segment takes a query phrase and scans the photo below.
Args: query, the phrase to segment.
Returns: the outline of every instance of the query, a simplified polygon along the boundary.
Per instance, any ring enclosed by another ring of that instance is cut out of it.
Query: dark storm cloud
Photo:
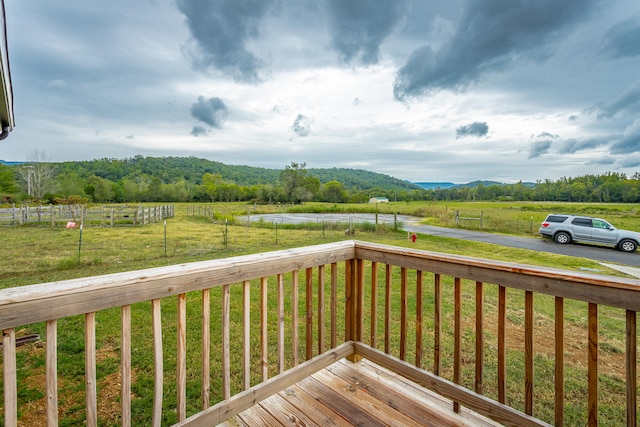
[[[616,154],[627,154],[640,152],[640,119],[637,119],[632,125],[625,129],[624,133],[621,138],[612,144],[611,149],[611,153]]]
[[[407,8],[407,2],[403,0],[327,0],[329,24],[332,38],[332,45],[339,54],[341,59],[346,63],[357,61],[365,65],[378,63],[380,46],[384,40],[392,31],[404,15]]]
[[[603,37],[601,51],[606,55],[615,58],[633,57],[640,55],[640,13],[625,20],[621,21],[610,27]]]
[[[472,136],[480,138],[486,136],[488,133],[489,128],[486,122],[475,122],[470,124],[458,127],[456,130],[456,139],[461,138],[468,136]]]
[[[429,46],[423,46],[413,51],[406,63],[398,72],[394,85],[394,94],[397,99],[402,100],[409,96],[418,96],[437,89],[454,90],[461,90],[485,74],[506,69],[518,59],[524,57],[531,59],[549,56],[545,50],[561,30],[568,28],[587,14],[593,4],[600,0],[567,0],[559,2],[555,0],[490,0],[478,1],[468,0],[465,4],[454,34],[437,52]]]
[[[595,107],[595,109],[599,109],[598,118],[610,118],[621,112],[640,113],[640,82],[636,82],[630,89],[622,94],[610,104],[606,105],[606,104]]]
[[[309,135],[311,131],[311,126],[312,120],[307,117],[299,113],[294,121],[293,126],[293,130],[298,136],[305,137]]]
[[[541,141],[536,141],[532,143],[530,149],[528,159],[536,158],[542,155],[547,153],[550,149],[553,141],[547,140],[539,140]]]
[[[255,82],[259,80],[258,72],[262,62],[251,52],[247,48],[248,42],[257,38],[260,34],[259,28],[261,21],[273,0],[228,0],[204,1],[178,0],[177,4],[180,11],[185,15],[187,24],[192,37],[196,44],[195,49],[192,53],[194,57],[194,64],[199,68],[206,68],[211,67],[221,70],[236,80],[250,82]]]
[[[558,150],[558,153],[563,154],[572,154],[580,151],[599,147],[600,146],[605,145],[611,141],[608,138],[594,137],[593,138],[579,139],[571,138],[564,141],[563,142]]]
[[[192,117],[205,123],[214,128],[221,128],[228,115],[228,110],[225,104],[220,98],[214,97],[207,99],[200,95],[197,102],[192,105],[191,112]]]
[[[208,132],[206,128],[201,126],[195,126],[192,128],[191,135],[196,137],[200,136],[204,136],[208,135]]]
[[[594,159],[586,163],[588,165],[611,165],[615,163],[615,159],[611,157],[607,156],[604,157],[595,159]]]

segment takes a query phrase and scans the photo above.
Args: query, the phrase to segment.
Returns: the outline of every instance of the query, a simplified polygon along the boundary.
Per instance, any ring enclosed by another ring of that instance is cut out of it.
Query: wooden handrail
[[[79,279],[0,290],[0,327],[3,331],[4,408],[5,426],[15,425],[17,413],[15,329],[27,325],[46,321],[47,357],[46,390],[48,423],[56,425],[58,393],[56,375],[57,319],[78,315],[85,315],[86,423],[97,425],[96,366],[96,312],[120,306],[122,315],[121,335],[122,413],[123,425],[131,425],[131,305],[142,302],[151,303],[153,348],[154,390],[152,425],[162,422],[164,365],[161,301],[169,296],[177,305],[176,382],[176,418],[179,424],[189,425],[201,416],[187,414],[187,321],[188,294],[198,292],[202,300],[201,409],[205,419],[225,420],[224,416],[239,409],[216,402],[213,411],[210,400],[211,304],[221,304],[221,398],[234,398],[234,392],[251,397],[272,389],[272,373],[304,372],[308,362],[299,363],[299,354],[307,361],[321,356],[321,365],[330,361],[324,354],[339,354],[356,361],[360,357],[378,358],[378,346],[404,362],[395,367],[413,378],[422,378],[454,400],[454,410],[462,404],[491,416],[498,407],[508,422],[514,414],[500,405],[492,408],[490,398],[480,397],[487,387],[483,375],[485,339],[485,296],[488,284],[497,288],[496,373],[497,401],[507,403],[507,363],[508,289],[522,290],[524,297],[523,377],[524,381],[523,418],[533,425],[535,401],[534,366],[536,337],[534,333],[534,302],[537,294],[555,296],[555,425],[564,425],[564,300],[588,302],[588,421],[595,425],[598,420],[598,310],[600,306],[625,309],[627,425],[635,425],[637,414],[636,356],[637,340],[636,314],[640,309],[640,281],[494,261],[355,241],[344,242]],[[463,330],[463,281],[475,283],[475,355],[472,394],[465,396],[461,382],[465,364]],[[241,314],[241,341],[232,343],[232,289],[242,286]],[[424,340],[427,333],[433,337],[433,371],[424,377],[402,367],[411,359],[416,369],[426,373]],[[241,381],[231,377],[231,347],[239,351]],[[258,310],[251,314],[251,281],[259,282]],[[251,387],[252,357],[259,357],[259,385]],[[443,366],[451,367],[452,384],[432,380],[443,374]],[[425,310],[426,289],[433,289],[432,317]],[[275,340],[269,336],[269,313],[277,318]],[[450,332],[454,348],[450,360],[445,360],[445,346]],[[452,282],[453,300],[443,301],[444,287]],[[382,304],[384,331],[378,335],[378,311]],[[261,324],[257,336],[250,330],[251,316]],[[220,287],[220,301],[212,301],[210,291]],[[260,339],[260,349],[251,349],[251,336]],[[426,332],[424,323],[432,318],[434,328]],[[338,353],[334,350],[346,342],[353,342],[352,347],[343,347]],[[276,285],[275,294],[269,294],[269,283]],[[444,320],[451,315],[451,333]],[[291,346],[291,355],[285,351],[285,345]],[[374,352],[361,346],[366,342]],[[378,276],[384,270],[384,283]],[[409,306],[410,297],[418,300]]]

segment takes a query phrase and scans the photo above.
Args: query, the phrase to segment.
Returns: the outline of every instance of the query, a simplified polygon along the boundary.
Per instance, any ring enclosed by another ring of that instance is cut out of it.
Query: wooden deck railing
[[[620,321],[624,348],[619,350],[625,362],[622,413],[609,408],[611,396],[607,396],[607,418],[612,424],[634,426],[637,422],[637,349],[636,314],[640,309],[640,281],[499,262],[351,241],[338,243],[0,290],[0,327],[3,331],[3,409],[5,426],[17,425],[22,400],[17,372],[16,330],[45,325],[46,371],[43,390],[48,425],[56,425],[64,414],[59,410],[58,361],[58,322],[73,316],[84,315],[85,414],[87,426],[98,425],[98,371],[101,361],[97,356],[103,337],[97,333],[97,313],[118,307],[120,311],[120,413],[115,421],[122,425],[141,424],[211,425],[226,419],[282,386],[280,373],[294,373],[286,381],[301,378],[341,357],[365,357],[384,364],[380,355],[387,353],[399,359],[391,368],[455,401],[453,411],[463,405],[508,425],[565,425],[565,413],[596,426],[599,419],[599,382],[606,373],[599,366],[599,338],[618,339],[615,330]],[[153,356],[153,402],[148,405],[150,414],[132,414],[132,372],[138,369],[132,352],[149,351]],[[579,366],[564,357],[569,344],[572,351],[583,343],[586,377],[576,377]],[[585,390],[587,405],[567,407],[565,384],[570,379],[573,394]],[[149,317],[150,346],[131,338],[145,322]],[[167,354],[166,337],[176,334],[175,353]],[[567,328],[584,332],[583,340],[565,336]],[[175,390],[175,398],[168,399],[165,390]],[[175,374],[168,375],[166,367],[175,365]],[[199,333],[194,333],[193,322],[199,323]]]

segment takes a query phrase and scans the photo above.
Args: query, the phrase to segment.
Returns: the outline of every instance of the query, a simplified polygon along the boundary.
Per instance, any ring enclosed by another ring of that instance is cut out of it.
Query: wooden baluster
[[[47,425],[58,425],[58,397],[57,374],[57,320],[53,319],[46,322],[46,388],[47,410]],[[127,425],[125,423],[124,400],[123,401],[123,425]],[[130,411],[129,413],[129,424],[130,422]],[[124,376],[123,378],[123,388],[124,386]],[[129,396],[129,404],[130,402],[130,394]],[[8,384],[5,381],[5,386]],[[123,350],[124,352],[124,343]]]
[[[250,322],[251,314],[250,296],[251,290],[251,284],[249,280],[245,280],[243,283],[243,327],[242,332],[243,336],[242,340],[243,346],[242,355],[243,377],[243,389],[246,390],[250,388],[251,378],[251,347],[250,336],[251,326]]]
[[[461,384],[461,366],[462,344],[461,342],[462,338],[461,311],[462,294],[461,279],[455,276],[454,283],[454,345],[453,378],[453,382],[457,384]],[[460,407],[458,402],[454,402],[453,406],[454,412],[459,412]]]
[[[177,378],[177,421],[183,421],[186,417],[186,294],[178,294],[177,319],[177,356],[176,360]]]
[[[268,379],[268,303],[267,299],[268,289],[268,282],[266,277],[262,277],[260,282],[261,298],[261,306],[260,310],[261,318],[260,324],[261,330],[260,338],[261,358],[261,375],[262,383]]]
[[[419,270],[416,273],[416,343],[415,366],[421,369],[422,365],[422,360],[423,354],[422,343],[423,337],[422,330],[423,316],[422,312],[423,308],[423,272]]]
[[[277,276],[277,299],[278,321],[278,373],[280,374],[284,372],[285,368],[284,340],[285,330],[284,301],[284,275],[280,273]]]
[[[433,370],[434,374],[439,376],[441,371],[441,347],[442,325],[442,286],[440,274],[434,274],[434,365]]]
[[[131,377],[132,373],[131,366],[131,305],[125,305],[121,307],[121,412],[121,427],[131,426]],[[47,324],[47,342],[49,339],[49,335],[50,320]],[[51,327],[55,329],[55,322]]]
[[[17,385],[16,360],[15,343],[16,345],[15,329],[11,328],[3,330],[3,357],[2,361],[3,369],[4,413],[4,426],[17,426]]]
[[[400,351],[399,358],[404,361],[406,357],[406,345],[407,323],[407,270],[405,267],[401,267],[401,309],[400,340]]]
[[[598,426],[598,305],[594,303],[589,303],[588,306],[588,420],[589,426]]]
[[[331,266],[331,348],[335,348],[337,345],[337,305],[338,301],[337,292],[337,263],[332,263]]]
[[[325,349],[325,304],[324,300],[325,276],[325,266],[321,264],[318,268],[318,354],[324,353]]]
[[[222,287],[222,299],[221,303],[222,315],[221,335],[222,345],[222,381],[223,399],[227,399],[231,396],[230,373],[231,368],[230,365],[230,285],[228,283]]]
[[[371,262],[371,288],[370,331],[370,346],[375,348],[377,344],[377,295],[378,273],[378,269],[377,262]]]
[[[313,356],[313,281],[312,268],[306,268],[306,287],[305,285],[306,292],[306,360],[310,360]]]
[[[534,301],[533,292],[527,290],[525,293],[525,413],[529,415],[533,415],[533,402],[534,398],[533,391],[534,386],[533,382],[534,378],[534,359],[533,336],[533,313]]]
[[[163,377],[163,359],[162,336],[161,313],[161,299],[152,299],[152,317],[154,368],[154,396],[153,401],[152,424],[155,427],[161,426],[162,416]]]
[[[353,260],[346,260],[345,263],[345,341],[349,341],[354,338],[353,329],[352,327],[354,322],[353,301],[354,296],[353,293],[352,272]]]
[[[475,380],[474,389],[476,393],[483,394],[483,377],[484,355],[484,289],[483,282],[476,281],[476,294],[475,337]]]
[[[357,303],[357,329],[356,338],[358,342],[363,342],[364,318],[364,260],[358,258],[357,263],[357,296],[358,294]]]
[[[97,426],[97,411],[96,358],[96,334],[95,330],[96,322],[96,312],[85,313],[85,379],[86,401],[86,425],[92,427]]]
[[[299,361],[299,355],[298,351],[299,341],[299,311],[298,307],[299,301],[299,289],[298,270],[292,272],[292,279],[291,283],[292,289],[292,363],[294,367],[298,365]]]
[[[502,286],[499,286],[498,317],[498,380],[498,401],[501,403],[506,403],[506,288]]]
[[[564,298],[560,297],[555,297],[555,426],[560,427],[564,426]]]
[[[204,289],[202,293],[201,312],[202,310],[201,327],[202,331],[201,352],[201,365],[202,369],[201,374],[201,409],[203,410],[208,408],[210,404],[210,334],[210,289]]]
[[[385,269],[386,273],[385,282],[385,339],[384,350],[386,354],[390,354],[391,334],[391,298],[392,276],[392,265],[387,264]]]
[[[631,427],[636,425],[637,413],[637,390],[636,386],[637,370],[636,364],[637,362],[637,335],[636,312],[627,309],[626,314],[626,398],[627,426]]]

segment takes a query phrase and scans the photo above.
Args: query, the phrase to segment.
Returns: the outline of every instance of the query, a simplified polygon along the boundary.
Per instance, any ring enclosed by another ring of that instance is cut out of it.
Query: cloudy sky
[[[144,156],[196,156],[227,163],[280,169],[294,161],[314,168],[337,167],[361,168],[413,181],[449,181],[460,183],[481,179],[505,182],[532,181],[615,171],[631,175],[640,170],[640,3],[633,0],[114,0],[8,0],[6,6],[9,52],[15,102],[16,129],[0,145],[0,160],[24,160],[37,149],[54,161]]]

